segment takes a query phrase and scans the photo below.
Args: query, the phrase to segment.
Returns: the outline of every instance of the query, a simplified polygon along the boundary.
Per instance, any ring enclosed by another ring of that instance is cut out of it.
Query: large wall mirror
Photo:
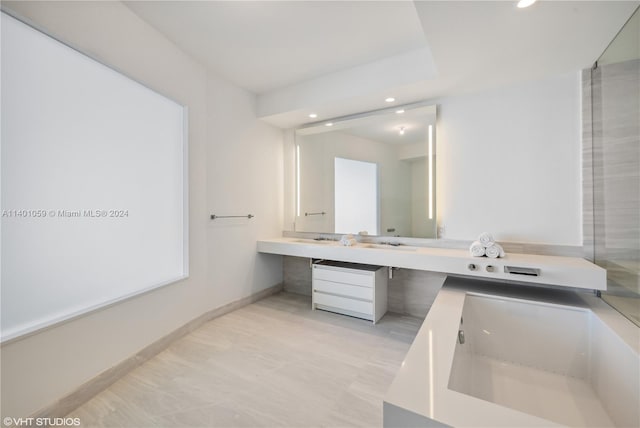
[[[371,235],[424,238],[436,238],[435,160],[436,156],[436,106],[418,103],[307,125],[297,129],[295,133],[296,157],[296,196],[295,231],[323,233],[361,233]]]

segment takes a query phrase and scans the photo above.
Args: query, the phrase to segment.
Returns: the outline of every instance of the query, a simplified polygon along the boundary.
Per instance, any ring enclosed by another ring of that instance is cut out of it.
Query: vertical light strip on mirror
[[[429,205],[428,209],[429,215],[429,219],[432,220],[433,218],[433,126],[429,124],[428,133],[428,165],[429,173],[428,195]]]
[[[300,146],[296,144],[296,214],[299,218],[300,214]]]

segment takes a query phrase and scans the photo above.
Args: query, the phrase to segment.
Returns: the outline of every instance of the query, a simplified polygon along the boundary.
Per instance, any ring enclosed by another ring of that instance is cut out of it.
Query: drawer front
[[[373,300],[373,288],[369,287],[357,286],[334,282],[331,282],[317,279],[313,281],[314,291],[318,291],[340,295],[349,297],[353,297],[361,299],[365,299],[371,301]]]
[[[354,273],[343,271],[328,269],[324,269],[320,267],[314,266],[313,273],[315,279],[319,279],[329,281],[362,286],[369,287],[373,287],[375,277],[374,272]]]
[[[313,301],[314,299],[314,304],[318,304],[336,308],[368,315],[373,315],[373,303],[365,301],[352,299],[343,297],[314,292]]]

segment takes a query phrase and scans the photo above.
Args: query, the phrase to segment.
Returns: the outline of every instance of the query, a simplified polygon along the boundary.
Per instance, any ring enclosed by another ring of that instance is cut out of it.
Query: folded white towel
[[[486,232],[484,232],[479,235],[478,240],[484,247],[488,247],[495,243],[495,241],[493,237],[490,233]]]
[[[500,244],[494,243],[494,244],[490,246],[485,249],[487,257],[492,258],[504,257],[505,253],[503,249]]]
[[[485,247],[478,241],[474,241],[471,245],[469,249],[472,256],[477,257],[481,257],[485,255]]]

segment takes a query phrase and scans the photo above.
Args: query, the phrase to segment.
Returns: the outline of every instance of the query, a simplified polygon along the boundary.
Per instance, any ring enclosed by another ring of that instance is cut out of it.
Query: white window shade
[[[1,151],[2,217],[1,324],[3,341],[59,322],[185,277],[188,272],[187,245],[186,112],[184,107],[77,51],[3,13],[2,18],[2,53],[1,86],[2,130]]]

